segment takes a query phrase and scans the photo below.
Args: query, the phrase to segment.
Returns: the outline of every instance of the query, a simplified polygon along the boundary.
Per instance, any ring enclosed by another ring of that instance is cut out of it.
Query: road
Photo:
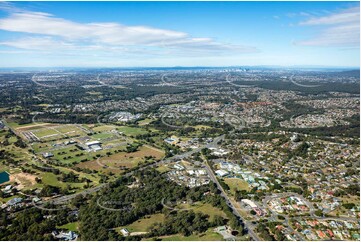
[[[93,193],[98,191],[105,187],[109,183],[105,183],[96,187],[87,189],[81,192],[69,195],[63,196],[48,200],[47,202],[50,202],[54,204],[64,204],[68,202],[70,200],[75,198],[76,196],[81,195],[85,196],[85,195]]]
[[[217,187],[221,192],[221,196],[225,199],[227,204],[230,208],[232,210],[233,214],[237,216],[237,218],[240,218],[241,222],[243,222],[245,230],[247,230],[248,233],[251,238],[255,241],[259,241],[262,239],[253,231],[254,227],[252,224],[243,218],[235,207],[232,200],[230,200],[227,194],[224,190],[222,186],[221,186],[209,165],[207,160],[205,160],[205,167],[208,174],[210,178],[217,186]]]

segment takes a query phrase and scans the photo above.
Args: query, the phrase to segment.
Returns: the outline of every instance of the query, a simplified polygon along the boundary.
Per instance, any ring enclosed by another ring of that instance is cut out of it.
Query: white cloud
[[[359,22],[360,20],[360,8],[358,7],[354,7],[343,11],[342,12],[328,15],[329,16],[317,17],[318,18],[313,17],[307,20],[300,23],[300,25],[330,25],[339,24],[350,23]]]
[[[68,49],[76,46],[86,48],[107,49],[116,47],[120,49],[126,47],[133,46],[145,48],[172,48],[208,52],[246,53],[251,52],[256,52],[257,48],[240,45],[233,45],[220,43],[208,38],[195,38],[186,33],[177,31],[155,28],[144,26],[128,26],[117,23],[79,23],[56,17],[48,13],[30,12],[16,12],[5,18],[0,19],[0,29],[5,31],[18,32],[28,34],[26,38],[18,40],[4,41],[0,44],[18,48],[40,50],[42,49],[47,50],[53,48]]]
[[[360,46],[360,7],[353,7],[338,13],[328,14],[330,15],[319,17],[313,17],[298,24],[304,26],[325,26],[325,29],[321,30],[320,34],[312,39],[303,41],[295,42],[299,45],[312,46],[338,46],[342,47],[353,46]]]

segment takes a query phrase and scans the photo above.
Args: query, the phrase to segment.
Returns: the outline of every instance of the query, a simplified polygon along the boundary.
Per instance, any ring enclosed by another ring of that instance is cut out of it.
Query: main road
[[[230,199],[229,198],[227,194],[222,187],[213,172],[213,171],[209,165],[207,160],[204,157],[205,161],[205,167],[208,174],[210,178],[217,186],[217,187],[221,192],[221,196],[225,199],[227,204],[235,215],[243,221],[244,227],[247,231],[249,235],[253,240],[258,241],[263,240],[253,231],[253,227],[251,223],[244,219],[238,211],[233,203],[234,202]]]

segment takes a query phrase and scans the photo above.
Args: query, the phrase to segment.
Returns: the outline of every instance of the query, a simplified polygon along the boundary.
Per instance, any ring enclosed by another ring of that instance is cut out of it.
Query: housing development
[[[76,69],[29,71],[0,71],[0,239],[5,240],[223,240],[289,240],[300,241],[339,240],[360,241],[360,122],[360,70],[338,68],[322,69],[243,67],[215,67],[211,68],[130,68]]]

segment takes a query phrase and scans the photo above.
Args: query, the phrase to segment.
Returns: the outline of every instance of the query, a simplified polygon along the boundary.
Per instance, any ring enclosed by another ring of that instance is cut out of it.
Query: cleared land
[[[205,214],[209,216],[210,221],[214,221],[213,220],[216,215],[220,216],[224,218],[227,218],[226,214],[220,209],[212,206],[211,204],[205,203],[195,203],[191,205],[186,203],[184,204],[180,204],[176,206],[176,208],[181,209],[190,209],[194,211],[195,212],[199,212]]]
[[[208,229],[205,233],[201,233],[196,235],[186,236],[179,234],[167,236],[163,236],[159,237],[158,238],[165,241],[222,241],[223,239],[223,237],[219,234],[213,231],[212,227],[211,229]]]
[[[153,224],[163,222],[165,218],[165,215],[163,214],[152,214],[154,215],[147,216],[134,222],[131,224],[124,226],[126,228],[131,232],[149,232],[148,228]],[[119,230],[121,229],[120,227]]]
[[[235,193],[235,191],[245,190],[249,191],[250,190],[249,186],[247,182],[241,179],[235,178],[225,178],[224,181],[230,188],[230,191],[233,193]]]

